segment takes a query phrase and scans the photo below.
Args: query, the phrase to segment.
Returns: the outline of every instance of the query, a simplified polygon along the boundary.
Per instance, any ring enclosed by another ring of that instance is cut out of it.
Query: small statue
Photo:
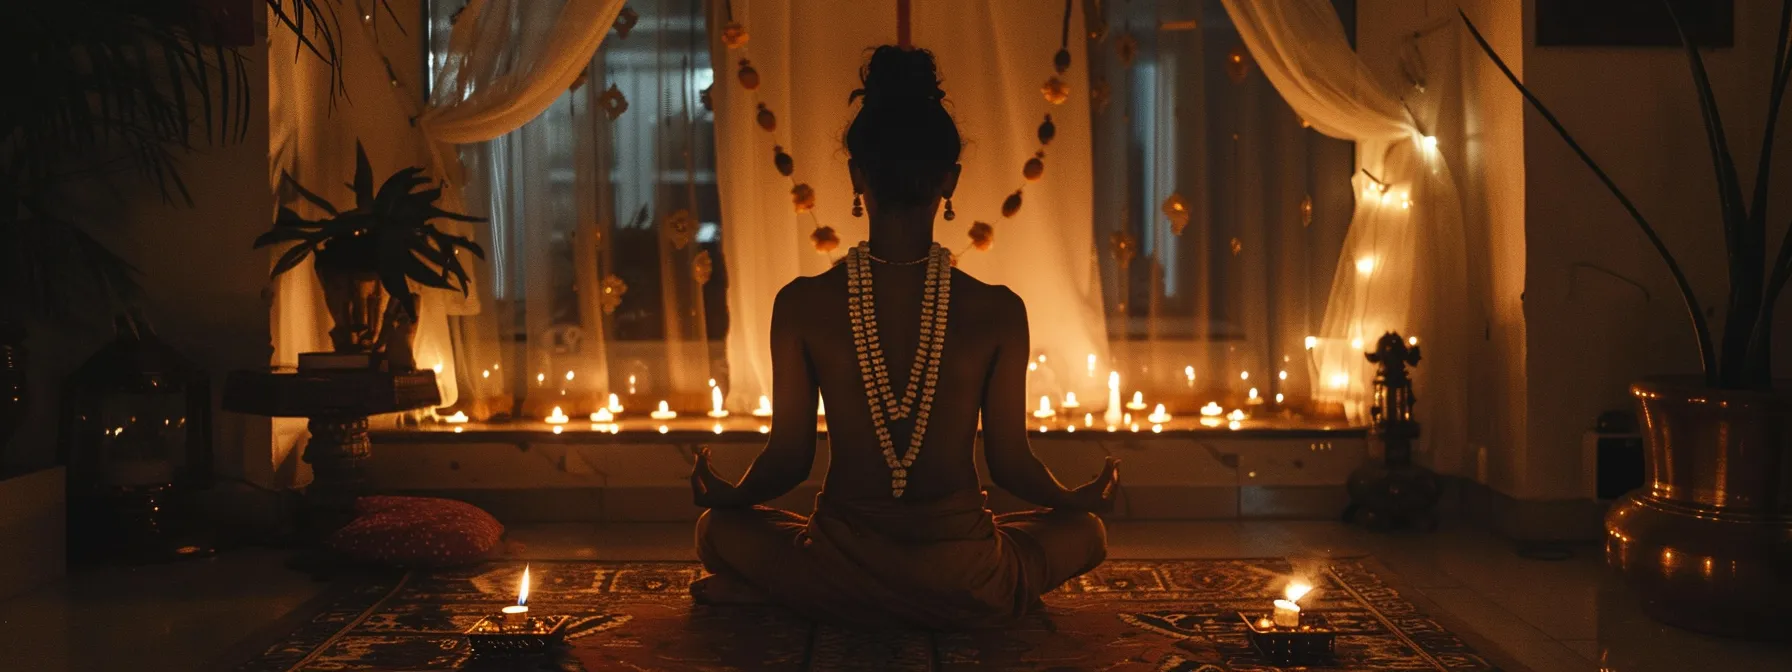
[[[1379,366],[1374,382],[1374,400],[1371,408],[1372,436],[1383,445],[1383,458],[1364,465],[1353,472],[1347,484],[1351,502],[1344,512],[1344,520],[1375,529],[1413,527],[1429,531],[1436,526],[1435,506],[1440,496],[1440,485],[1435,473],[1413,463],[1413,443],[1419,436],[1420,425],[1414,420],[1413,409],[1416,402],[1409,368],[1419,364],[1422,356],[1415,340],[1409,340],[1392,331],[1378,339],[1375,351],[1364,353],[1368,361]]]

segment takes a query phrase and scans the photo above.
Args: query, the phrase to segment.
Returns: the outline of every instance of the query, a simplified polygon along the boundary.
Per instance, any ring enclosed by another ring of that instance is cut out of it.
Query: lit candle
[[[1278,380],[1287,380],[1288,374],[1286,370],[1282,370],[1278,372]]]
[[[1185,376],[1190,387],[1193,386],[1196,379],[1196,374],[1193,365],[1185,367]]]
[[[1164,404],[1157,404],[1152,412],[1147,419],[1154,424],[1162,424],[1170,421],[1172,416],[1167,413]]]
[[[757,417],[770,417],[772,414],[772,408],[770,399],[766,396],[762,395],[758,398],[758,405],[751,413]]]
[[[1279,599],[1274,601],[1274,611],[1272,620],[1274,625],[1279,628],[1298,628],[1300,617],[1300,607],[1293,601]]]
[[[1129,412],[1124,414],[1122,422],[1125,424],[1131,424],[1133,421],[1133,415]]]
[[[561,407],[555,405],[549,415],[545,418],[545,422],[558,425],[569,422],[569,417],[565,415]]]
[[[658,410],[651,412],[650,417],[656,420],[665,420],[672,419],[677,417],[677,413],[670,410],[667,401],[661,400],[658,404]]]
[[[1096,373],[1096,365],[1097,359],[1095,354],[1092,353],[1087,356],[1087,369],[1089,377],[1094,377]]]
[[[1066,392],[1065,397],[1060,406],[1066,410],[1078,408],[1080,405],[1074,392]]]
[[[723,398],[721,390],[717,387],[711,387],[711,396],[712,408],[708,413],[709,417],[718,419],[728,416],[729,412],[723,408]]]
[[[1147,406],[1143,400],[1141,391],[1135,391],[1132,396],[1131,401],[1126,404],[1126,408],[1135,411],[1144,410]]]
[[[629,388],[628,390],[631,395],[636,394],[637,390],[636,386],[637,382],[637,377],[631,374],[628,378],[628,384]]]
[[[462,411],[457,411],[452,415],[444,418],[444,422],[454,424],[469,423],[469,417]]]
[[[1318,343],[1318,338],[1315,336],[1307,336],[1304,340],[1305,349],[1310,350],[1315,349]]]
[[[521,580],[518,599],[516,605],[503,607],[501,611],[503,624],[506,627],[522,627],[529,621],[528,613],[529,608],[526,604],[530,589],[530,578],[529,569],[526,564]]]
[[[1093,413],[1085,413],[1084,424],[1085,427],[1093,427]]]
[[[1247,414],[1240,409],[1235,409],[1227,416],[1228,420],[1235,421],[1241,421],[1247,418]]]
[[[1283,393],[1277,393],[1275,396],[1275,403],[1279,404],[1283,403],[1285,398]]]
[[[590,414],[590,421],[598,423],[608,423],[614,421],[614,415],[608,408],[603,408],[594,413]]]
[[[1122,406],[1120,387],[1120,377],[1117,371],[1111,371],[1108,380],[1108,404],[1103,417],[1109,425],[1117,424],[1121,420]]]
[[[1211,401],[1199,410],[1203,416],[1212,417],[1222,416],[1224,412],[1223,408],[1216,403]]]
[[[1249,371],[1241,371],[1240,376],[1240,380],[1248,381],[1250,377]]]
[[[1248,390],[1248,403],[1253,405],[1262,403],[1262,399],[1260,397],[1258,389],[1253,387]]]
[[[825,397],[818,397],[817,413],[816,411],[817,417],[825,416]]]
[[[1139,431],[1139,425],[1136,423],[1130,423],[1130,431],[1135,433]]]
[[[620,402],[617,394],[612,393],[608,395],[607,410],[614,414],[619,414],[623,412],[623,407]]]
[[[1057,414],[1052,408],[1048,396],[1040,396],[1040,407],[1033,414],[1036,418],[1045,419],[1053,417]]]

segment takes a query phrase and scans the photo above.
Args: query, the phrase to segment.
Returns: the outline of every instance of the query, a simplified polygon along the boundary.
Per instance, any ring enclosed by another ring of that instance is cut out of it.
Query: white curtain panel
[[[1062,78],[1072,87],[1068,102],[1055,106],[1040,94],[1061,39],[1063,3],[969,0],[913,3],[912,43],[936,54],[948,105],[967,144],[961,159],[963,173],[954,201],[958,219],[935,222],[935,239],[960,254],[959,268],[983,281],[1011,287],[1027,302],[1034,354],[1043,354],[1056,391],[1075,391],[1082,399],[1101,399],[1107,379],[1085,373],[1087,355],[1108,362],[1106,334],[1092,240],[1090,120],[1086,52],[1080,3],[1069,28],[1073,66]],[[847,102],[870,48],[896,42],[896,3],[841,3],[836,0],[735,0],[731,14],[751,35],[743,49],[729,49],[718,40],[730,13],[727,0],[712,0],[710,15],[716,77],[714,103],[730,321],[726,344],[730,406],[749,409],[771,386],[769,332],[775,292],[795,277],[823,273],[847,248],[867,236],[866,220],[850,217],[852,195],[842,137],[857,109]],[[1020,174],[1023,163],[1039,149],[1036,129],[1049,111],[1058,131],[1047,151],[1043,180],[1026,184]],[[808,236],[819,223],[837,229],[842,247],[829,255],[817,254]],[[812,186],[818,195],[814,215],[794,213],[789,192],[794,181]],[[994,248],[986,252],[970,251],[967,230],[977,220],[995,226]],[[756,91],[746,91],[737,80],[739,61],[749,57],[762,82]],[[783,178],[773,166],[774,145],[782,146],[796,160],[794,178]],[[1001,218],[1001,201],[1025,183],[1024,206],[1015,218]],[[767,133],[755,124],[756,105],[762,103],[777,115],[777,132]]]
[[[1395,95],[1382,88],[1354,52],[1330,0],[1221,0],[1255,61],[1292,108],[1322,134],[1356,142],[1358,170],[1353,179],[1359,196],[1334,279],[1317,344],[1310,352],[1317,400],[1341,403],[1352,422],[1365,423],[1373,391],[1374,368],[1362,355],[1388,330],[1419,338],[1426,358],[1416,371],[1418,407],[1433,465],[1444,471],[1459,471],[1466,446],[1467,300],[1461,204],[1444,155]]]

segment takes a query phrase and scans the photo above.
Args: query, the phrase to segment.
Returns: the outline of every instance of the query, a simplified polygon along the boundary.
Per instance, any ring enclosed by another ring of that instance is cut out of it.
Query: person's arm
[[[1102,513],[1110,511],[1117,486],[1118,459],[1110,458],[1102,473],[1090,482],[1073,490],[1064,487],[1030,449],[1027,425],[1026,376],[1031,347],[1024,301],[1005,288],[994,318],[1004,331],[993,363],[985,383],[981,409],[984,450],[990,477],[995,484],[1025,501],[1039,506]]]
[[[797,324],[803,305],[795,286],[798,280],[780,290],[774,304],[771,334],[774,414],[767,444],[737,485],[716,475],[710,467],[706,449],[698,453],[692,477],[693,495],[696,505],[706,508],[740,508],[760,504],[788,493],[807,479],[812,469],[817,440],[818,383]]]

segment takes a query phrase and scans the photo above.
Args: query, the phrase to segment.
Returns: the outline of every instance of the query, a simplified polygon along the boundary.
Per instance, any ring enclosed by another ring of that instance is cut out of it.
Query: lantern
[[[117,339],[87,360],[70,378],[64,398],[61,449],[68,477],[68,541],[71,559],[150,561],[203,553],[201,548],[175,542],[182,533],[180,517],[184,496],[210,485],[212,469],[210,385],[208,376],[159,339],[140,320],[120,318]]]

